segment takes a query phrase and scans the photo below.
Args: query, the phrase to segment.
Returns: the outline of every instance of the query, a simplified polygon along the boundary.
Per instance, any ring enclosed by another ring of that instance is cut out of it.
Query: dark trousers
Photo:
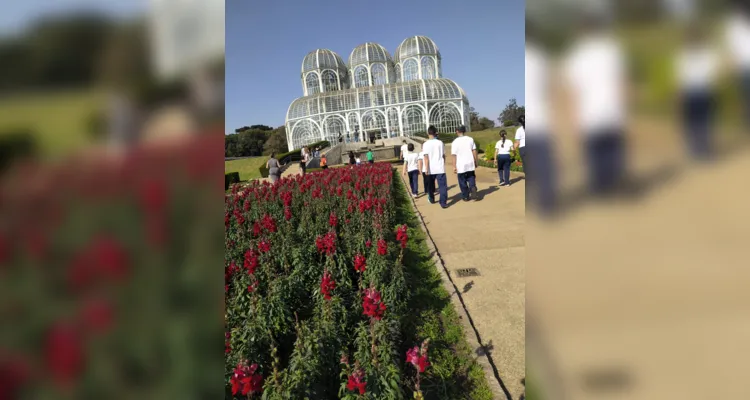
[[[374,163],[374,160],[368,160],[369,163],[372,164]]]
[[[509,154],[498,154],[497,157],[497,166],[499,179],[500,183],[510,184],[510,172],[511,158]]]
[[[300,169],[302,170],[302,174],[305,174],[306,170],[306,163],[304,162],[300,162]]]
[[[526,156],[527,158],[526,150],[526,146],[524,146],[518,148],[519,155],[521,159],[521,162],[523,167],[523,171],[525,175],[528,175],[528,172],[526,162]]]
[[[693,157],[697,159],[705,159],[711,155],[711,126],[713,111],[713,94],[709,91],[692,91],[684,94],[683,101],[683,118],[685,138],[688,150]]]
[[[476,187],[476,180],[474,171],[469,171],[457,174],[458,183],[463,199],[468,199],[470,196],[470,189]]]
[[[527,192],[532,205],[538,207],[540,212],[544,213],[553,211],[556,200],[556,187],[555,164],[552,152],[552,146],[546,135],[539,135],[542,139],[531,140],[528,144],[528,152],[532,154],[529,158],[527,154],[528,161],[533,172],[532,175],[525,173],[525,179],[527,183]],[[524,165],[525,172],[528,165]]]
[[[423,179],[424,191],[425,194],[429,193],[429,182],[428,175],[426,175],[423,171],[421,174]]]
[[[414,170],[412,171],[408,171],[409,182],[412,193],[412,194],[417,195],[418,193],[419,170]]]
[[[623,181],[625,169],[625,143],[624,132],[619,128],[612,128],[597,132],[590,133],[585,141],[585,149],[588,161],[589,175],[589,184],[591,191],[595,194],[612,194]],[[533,170],[534,166],[532,164],[532,174]]]
[[[433,204],[435,200],[434,197],[435,187],[436,183],[437,183],[440,196],[439,199],[441,206],[447,206],[447,184],[446,173],[433,175],[433,174],[427,176],[428,185],[427,190],[428,200]]]
[[[323,165],[321,168],[325,170],[326,169],[328,169],[328,166],[327,165]]]

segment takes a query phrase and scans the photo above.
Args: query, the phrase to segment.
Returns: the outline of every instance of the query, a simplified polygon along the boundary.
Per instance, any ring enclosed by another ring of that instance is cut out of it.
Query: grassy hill
[[[55,92],[31,93],[0,98],[0,133],[15,129],[30,129],[34,134],[42,155],[47,157],[62,155],[91,143],[89,123],[95,112],[102,107],[103,97],[101,93],[93,90],[82,89]]]
[[[499,134],[500,130],[504,129],[508,134],[507,138],[512,140],[515,136],[515,132],[518,127],[509,127],[501,128],[498,127],[485,130],[466,133],[472,137],[479,142],[482,146],[486,146],[487,144],[496,142],[501,139]]]
[[[225,173],[234,172],[239,172],[241,181],[245,181],[260,178],[260,173],[259,168],[264,165],[269,158],[265,156],[261,156],[228,161],[225,161]]]

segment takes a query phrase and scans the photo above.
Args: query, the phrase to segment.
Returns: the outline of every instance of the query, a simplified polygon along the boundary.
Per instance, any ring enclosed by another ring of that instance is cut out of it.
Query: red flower
[[[424,348],[424,351],[421,351],[419,347],[415,346],[407,351],[406,357],[406,361],[414,366],[422,374],[430,364],[426,352],[426,348]]]
[[[401,248],[406,248],[408,240],[407,227],[408,226],[404,224],[404,225],[398,227],[396,235],[397,239],[401,244]]]
[[[355,271],[362,273],[366,270],[366,259],[363,255],[357,254],[354,258],[354,267]]]
[[[361,369],[357,369],[348,377],[347,390],[351,391],[358,390],[360,395],[364,395],[366,390],[366,383],[364,380],[364,373]]]
[[[335,213],[331,213],[329,217],[329,224],[330,226],[335,228],[338,224],[338,219]]]
[[[387,243],[385,240],[381,239],[379,241],[378,239],[377,247],[378,247],[377,251],[379,255],[384,256],[387,254]]]
[[[230,332],[226,332],[225,335],[225,354],[227,354],[231,352],[231,334]]]
[[[257,220],[253,225],[253,236],[257,237],[261,235],[262,231],[262,229],[261,225]]]
[[[94,263],[104,274],[111,278],[118,279],[123,278],[126,273],[128,261],[126,252],[116,240],[107,236],[101,236],[94,241],[90,248]]]
[[[53,379],[58,385],[67,386],[73,383],[74,380],[79,377],[83,369],[84,363],[82,341],[79,335],[72,326],[65,324],[58,324],[51,329],[46,338],[45,351],[46,366]]]
[[[277,229],[275,221],[270,215],[266,215],[262,218],[261,222],[264,229],[271,233],[276,232]]]
[[[284,214],[285,220],[289,221],[292,217],[292,215],[291,211],[289,207],[285,207],[284,210]]]
[[[323,254],[330,255],[334,254],[336,250],[336,236],[335,232],[331,231],[324,235],[316,237],[316,246],[319,252]]]
[[[269,242],[265,240],[261,240],[261,241],[258,246],[260,251],[263,253],[266,253],[270,251],[271,250],[271,246]]]
[[[324,300],[331,300],[331,291],[336,288],[336,282],[332,278],[329,272],[325,271],[322,278],[321,285],[321,292],[324,296]]]
[[[256,372],[258,368],[258,364],[247,365],[247,361],[238,363],[230,380],[232,387],[232,394],[236,396],[238,392],[244,396],[251,395],[262,392],[262,385],[263,379],[262,375]]]
[[[256,269],[258,265],[258,255],[256,251],[250,249],[245,252],[244,257],[244,268],[247,270],[248,274],[254,274]]]
[[[367,248],[370,248],[372,244],[371,240],[367,240],[365,244]]]
[[[114,319],[113,314],[113,310],[110,304],[103,300],[90,300],[85,306],[82,313],[83,325],[90,331],[97,333],[104,333],[111,327]]]
[[[372,318],[376,320],[381,320],[385,310],[386,310],[386,305],[381,300],[381,294],[373,288],[368,288],[370,289],[365,289],[365,294],[363,298],[363,314]]]

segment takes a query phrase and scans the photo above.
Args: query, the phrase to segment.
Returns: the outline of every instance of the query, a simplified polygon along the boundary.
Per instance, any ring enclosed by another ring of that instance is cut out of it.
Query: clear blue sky
[[[378,42],[392,54],[403,39],[415,35],[424,35],[433,39],[441,50],[444,77],[454,80],[465,90],[471,104],[479,114],[495,120],[511,97],[515,97],[520,105],[524,105],[524,57],[525,29],[524,24],[525,4],[524,0],[387,0],[366,2],[337,0],[319,1],[257,1],[229,0],[226,4],[226,131],[233,132],[235,128],[257,124],[279,126],[283,124],[289,104],[303,94],[300,79],[301,62],[307,53],[317,48],[327,48],[337,52],[346,62],[353,48],[364,42]]]

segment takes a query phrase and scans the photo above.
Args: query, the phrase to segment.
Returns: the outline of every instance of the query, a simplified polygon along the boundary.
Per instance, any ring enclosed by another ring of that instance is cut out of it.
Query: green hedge
[[[495,144],[488,144],[485,149],[484,158],[487,161],[493,161],[495,158]]]
[[[38,147],[33,134],[29,129],[13,129],[0,132],[0,171],[2,171],[15,161],[19,159],[35,157],[38,152]]]
[[[225,173],[225,190],[228,190],[231,185],[240,182],[240,177],[239,172],[232,172],[228,173]]]

